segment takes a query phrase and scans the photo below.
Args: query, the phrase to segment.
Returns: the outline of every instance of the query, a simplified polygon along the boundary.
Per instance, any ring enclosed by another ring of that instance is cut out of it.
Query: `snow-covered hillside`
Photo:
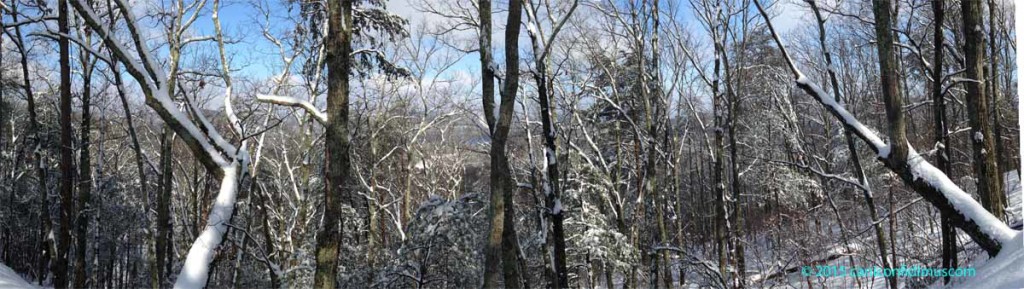
[[[1024,288],[1024,246],[1022,238],[1022,234],[1018,232],[1015,238],[1009,244],[1005,244],[1001,252],[995,257],[986,261],[975,267],[977,274],[975,277],[965,278],[961,284],[954,283],[948,288],[967,289],[979,288],[1000,289],[1011,289]]]
[[[17,288],[21,289],[28,288],[39,288],[26,281],[19,275],[15,271],[3,264],[0,264],[0,289],[9,289]]]

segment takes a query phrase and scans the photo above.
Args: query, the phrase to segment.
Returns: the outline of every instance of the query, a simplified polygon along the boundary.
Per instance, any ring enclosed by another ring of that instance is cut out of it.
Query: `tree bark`
[[[721,44],[716,43],[721,40],[716,39],[715,48],[715,56],[714,73],[715,77],[712,81],[712,93],[713,99],[712,108],[714,116],[714,134],[713,155],[712,159],[713,165],[713,176],[716,214],[715,223],[715,236],[717,247],[719,266],[719,273],[725,280],[729,273],[728,256],[729,222],[727,214],[727,205],[725,201],[724,164],[724,131],[721,126],[724,125],[721,109],[723,98],[720,92],[719,84],[721,65],[721,54],[725,52]],[[713,35],[718,33],[714,30]]]
[[[933,20],[934,26],[933,34],[934,50],[931,77],[932,75],[931,91],[933,103],[934,141],[941,145],[936,155],[936,166],[944,173],[948,175],[952,173],[949,160],[951,144],[949,140],[946,118],[945,100],[942,87],[943,71],[943,55],[944,33],[942,25],[944,21],[944,1],[932,1]],[[957,266],[956,232],[950,221],[948,214],[941,214],[941,220],[942,268],[953,268]],[[943,277],[945,285],[950,281],[950,276]]]
[[[548,56],[555,37],[564,23],[578,5],[578,1],[574,1],[568,13],[562,16],[562,20],[558,23],[552,23],[553,29],[545,44],[538,30],[528,31],[535,58],[534,66],[535,70],[534,74],[541,111],[541,118],[545,162],[545,175],[543,179],[543,187],[546,206],[551,217],[552,235],[549,239],[552,244],[548,245],[553,249],[553,264],[551,264],[554,274],[553,284],[548,285],[557,288],[569,288],[566,260],[566,249],[564,224],[564,205],[561,199],[560,172],[557,159],[558,153],[557,142],[554,105],[555,105],[554,96],[551,90],[552,80],[549,75]],[[536,26],[540,26],[538,15],[534,15],[531,11],[536,11],[532,5],[527,11],[528,19]],[[541,224],[543,230],[548,224]]]
[[[316,268],[314,288],[324,289],[335,288],[339,249],[343,233],[344,217],[341,210],[344,203],[352,204],[352,197],[346,185],[350,176],[350,164],[349,153],[351,140],[349,134],[348,122],[349,114],[349,80],[351,68],[350,60],[353,18],[352,14],[353,4],[350,0],[328,1],[328,33],[326,41],[326,64],[328,72],[327,114],[328,120],[326,127],[325,149],[326,161],[324,169],[325,179],[324,214],[322,227],[317,237]]]
[[[1000,208],[1004,208],[1008,205],[1003,186],[1005,185],[1003,172],[1009,168],[1008,161],[1002,139],[1002,135],[1000,127],[1001,117],[999,106],[1001,95],[999,88],[999,82],[1000,78],[998,72],[999,57],[997,40],[996,11],[998,4],[993,0],[988,0],[988,21],[989,27],[988,42],[989,54],[987,55],[988,61],[988,72],[986,76],[987,80],[985,86],[988,90],[988,97],[991,101],[989,113],[991,114],[991,126],[993,137],[993,144],[995,148],[995,165],[999,173],[995,174],[1000,188],[996,193],[997,199],[995,200]]]
[[[59,167],[61,174],[59,185],[60,207],[60,230],[58,231],[57,242],[56,259],[53,265],[54,279],[54,287],[60,289],[69,287],[69,256],[73,218],[76,214],[74,203],[74,173],[71,116],[71,90],[70,49],[69,40],[65,37],[58,38],[60,75],[59,102],[59,124],[60,128]],[[69,32],[69,15],[66,1],[58,1],[58,8],[59,12],[58,23],[59,32],[66,36]]]
[[[971,80],[966,83],[967,93],[966,97],[968,117],[971,128],[970,138],[974,157],[973,162],[974,171],[977,178],[978,193],[981,197],[981,204],[998,219],[1002,220],[1004,215],[1004,207],[1001,202],[1002,186],[999,181],[999,172],[996,160],[995,142],[991,120],[988,95],[985,90],[984,57],[985,37],[983,27],[981,1],[961,1],[961,12],[965,37],[964,55],[966,64],[966,77]]]
[[[94,64],[88,53],[81,53],[83,76],[83,88],[81,96],[82,106],[81,112],[80,143],[78,195],[78,211],[75,236],[76,240],[76,253],[74,267],[74,282],[72,288],[86,288],[86,262],[87,236],[90,219],[92,182],[91,162],[89,149],[90,145],[91,115],[90,105],[91,95],[91,81]],[[84,40],[89,41],[90,37],[86,35]]]
[[[875,17],[875,32],[877,40],[877,50],[879,61],[882,97],[885,105],[886,116],[889,124],[888,128],[891,139],[889,146],[891,151],[889,157],[897,162],[907,162],[909,150],[906,134],[906,122],[903,111],[903,99],[898,86],[896,54],[894,50],[894,43],[891,26],[892,8],[890,0],[874,0],[873,5],[873,13]],[[882,261],[884,266],[890,267],[896,259],[888,260],[883,253]],[[888,278],[889,287],[895,289],[897,285],[895,278]],[[890,212],[890,230],[895,220],[893,212]],[[879,241],[880,247],[884,246],[884,241]],[[884,239],[882,235],[878,234],[879,240]],[[876,226],[876,233],[880,230]]]
[[[506,74],[501,91],[501,99],[498,116],[494,115],[494,87],[493,80],[496,68],[491,55],[491,0],[481,0],[479,4],[480,26],[479,36],[481,64],[483,69],[483,107],[491,138],[490,159],[490,179],[491,195],[488,211],[490,231],[485,249],[484,277],[482,287],[487,288],[499,288],[499,278],[504,278],[504,288],[519,288],[526,285],[520,266],[519,255],[520,251],[514,225],[514,211],[513,196],[517,187],[512,180],[511,170],[505,149],[513,115],[515,99],[518,88],[519,67],[518,42],[521,20],[522,0],[510,0],[505,33],[506,47],[505,52]]]
[[[173,225],[170,214],[171,198],[173,191],[173,169],[172,165],[174,132],[170,129],[165,127],[161,135],[160,146],[160,171],[161,169],[159,190],[157,194],[156,243],[155,241],[156,267],[156,279],[163,280],[167,275],[170,270],[171,258],[171,240],[173,229]]]

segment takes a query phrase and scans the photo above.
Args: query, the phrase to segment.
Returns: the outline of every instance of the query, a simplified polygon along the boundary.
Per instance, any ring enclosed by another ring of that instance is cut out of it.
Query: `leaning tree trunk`
[[[866,143],[872,151],[876,153],[880,162],[901,178],[907,185],[945,214],[949,214],[952,224],[966,233],[991,256],[998,254],[1004,243],[1011,241],[1018,232],[1011,229],[1004,223],[986,210],[955,184],[944,174],[911,149],[905,137],[905,132],[891,136],[893,145],[886,144],[880,137],[870,130],[840,104],[829,98],[819,86],[805,77],[796,66],[769,20],[768,16],[759,1],[754,1],[780,51],[781,51],[794,77],[796,86],[814,98],[858,137]],[[887,104],[887,108],[896,110],[886,114],[902,114],[902,106]],[[899,155],[900,147],[904,150],[904,155]]]

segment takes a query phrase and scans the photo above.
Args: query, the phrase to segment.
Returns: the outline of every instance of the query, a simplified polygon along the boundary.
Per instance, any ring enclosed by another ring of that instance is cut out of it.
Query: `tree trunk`
[[[1000,54],[997,51],[998,48],[996,40],[998,39],[996,21],[996,14],[997,5],[994,0],[987,1],[988,7],[988,24],[990,30],[988,35],[989,51],[988,59],[989,61],[986,87],[989,92],[988,96],[991,101],[989,113],[991,113],[991,128],[993,132],[993,144],[995,147],[996,160],[995,165],[998,169],[996,174],[997,182],[1000,186],[1000,190],[994,192],[998,198],[996,201],[1000,208],[1004,208],[1008,205],[1005,192],[1002,186],[1005,185],[1003,172],[1007,171],[1009,158],[1006,156],[1005,147],[1002,143],[1002,135],[1000,127],[1001,119],[1001,115],[999,111],[999,105],[1001,93],[999,89],[999,83],[998,66]]]
[[[965,42],[964,54],[966,65],[966,77],[971,80],[966,83],[967,93],[966,97],[969,122],[971,129],[970,138],[974,157],[973,162],[975,174],[978,180],[977,185],[982,205],[998,219],[1002,220],[1004,215],[1004,207],[1001,202],[1002,186],[999,182],[999,172],[996,160],[995,142],[991,120],[988,95],[986,95],[984,69],[985,64],[984,37],[981,1],[962,1],[961,4]]]
[[[505,52],[506,74],[501,91],[501,99],[498,116],[494,116],[493,81],[495,65],[490,54],[491,9],[489,0],[482,0],[479,4],[480,24],[480,51],[483,70],[483,100],[484,114],[490,130],[491,140],[490,156],[491,166],[490,178],[491,196],[488,211],[490,231],[485,249],[483,288],[499,288],[499,268],[504,280],[504,288],[519,288],[526,285],[520,266],[519,247],[514,226],[514,211],[513,196],[517,186],[513,182],[505,147],[513,116],[515,99],[518,88],[519,67],[518,42],[522,8],[522,0],[510,0],[509,5],[505,37],[506,47]]]
[[[713,169],[714,189],[716,213],[715,222],[715,236],[717,247],[719,266],[719,273],[726,281],[729,272],[728,265],[728,254],[729,222],[725,200],[724,165],[724,132],[722,128],[724,121],[720,111],[722,104],[722,98],[719,87],[719,78],[721,66],[721,62],[720,57],[723,52],[720,44],[715,43],[715,56],[714,73],[715,77],[712,81],[712,86],[714,121]]]
[[[543,183],[545,202],[551,216],[552,234],[553,262],[552,266],[555,273],[555,280],[551,286],[558,288],[568,288],[568,274],[566,264],[566,253],[565,234],[563,222],[564,205],[561,199],[560,174],[557,159],[558,154],[555,128],[554,96],[550,90],[551,79],[548,74],[547,54],[545,48],[540,48],[538,35],[530,33],[534,54],[539,55],[536,60],[534,78],[537,85],[537,90],[541,111],[541,123],[544,142],[545,172]]]
[[[341,209],[344,203],[352,204],[352,197],[346,185],[349,177],[350,167],[349,151],[351,142],[348,125],[349,103],[349,87],[351,42],[353,19],[352,14],[353,4],[350,0],[328,1],[328,32],[326,43],[326,64],[328,71],[328,83],[327,110],[328,122],[326,126],[325,150],[326,160],[324,171],[325,177],[324,215],[321,230],[317,235],[316,270],[314,278],[315,283],[314,288],[324,289],[335,288],[339,249],[343,233],[344,220]]]
[[[879,57],[882,96],[885,104],[886,116],[889,124],[890,146],[891,151],[889,157],[898,162],[906,162],[909,153],[905,127],[906,123],[903,111],[903,100],[898,85],[896,66],[897,65],[891,28],[891,5],[889,0],[874,0],[873,5],[873,12],[876,20],[875,33],[878,41],[876,46]],[[880,251],[884,250],[884,235],[880,233],[880,225],[876,225],[876,235],[878,239]],[[889,267],[897,260],[890,260],[882,253],[883,266]],[[888,278],[890,288],[895,289],[897,285],[895,278]],[[869,202],[869,207],[873,206],[873,202]],[[872,217],[877,220],[877,215]],[[890,218],[895,218],[891,214]]]
[[[483,288],[498,288],[500,283],[500,270],[502,247],[501,239],[504,227],[504,210],[505,202],[503,197],[496,189],[499,185],[496,181],[498,172],[494,169],[500,164],[496,163],[494,132],[495,125],[494,105],[494,78],[496,73],[492,58],[491,37],[492,29],[491,0],[479,0],[478,6],[480,23],[478,34],[479,47],[482,75],[482,102],[485,118],[491,138],[490,159],[491,163],[490,184],[491,190],[488,214],[490,230],[484,251],[485,257],[483,283]]]
[[[42,138],[43,136],[38,120],[35,99],[30,78],[27,51],[21,31],[21,25],[14,26],[15,38],[13,42],[19,51],[22,80],[22,86],[25,92],[29,122],[28,132],[30,139],[29,146],[33,151],[29,162],[33,164],[37,179],[37,187],[40,200],[39,217],[40,222],[37,249],[39,253],[36,262],[36,272],[40,286],[46,278],[51,256],[52,239],[47,236],[51,230],[51,221],[49,211],[46,162],[43,156],[43,149],[46,145]],[[18,23],[18,2],[14,2],[11,6],[11,20]]]
[[[86,288],[86,255],[88,226],[90,221],[92,177],[90,158],[90,141],[91,119],[90,109],[91,89],[91,80],[94,64],[87,53],[81,53],[83,69],[83,88],[81,96],[82,102],[80,136],[80,159],[79,163],[78,204],[79,211],[76,223],[76,256],[74,266],[74,282],[72,288]],[[86,34],[85,38],[88,42],[90,37]]]
[[[64,37],[58,37],[60,74],[59,109],[60,140],[59,155],[60,160],[59,165],[61,175],[59,184],[60,208],[60,228],[57,238],[57,244],[56,259],[53,265],[54,279],[54,287],[60,289],[69,287],[69,256],[73,218],[76,214],[74,203],[74,173],[71,115],[71,104],[72,100],[71,91],[70,49],[69,40]],[[59,13],[58,24],[59,32],[67,36],[69,32],[69,15],[66,1],[59,1],[58,6]]]
[[[944,173],[948,175],[952,173],[949,160],[951,144],[948,135],[948,126],[946,122],[946,112],[944,95],[942,91],[943,65],[944,58],[943,53],[944,33],[942,25],[944,21],[944,1],[932,1],[934,29],[933,34],[934,50],[933,59],[931,91],[933,103],[934,137],[935,142],[941,144],[936,155],[936,166]],[[957,266],[956,232],[950,221],[948,214],[941,214],[942,268],[953,268]],[[945,285],[950,281],[950,277],[946,276],[944,280]]]
[[[159,191],[157,195],[157,208],[155,253],[156,253],[156,276],[159,280],[163,280],[170,271],[171,257],[171,238],[173,230],[173,225],[170,214],[171,198],[173,191],[173,169],[172,165],[174,132],[170,129],[165,127],[161,135],[160,146],[160,180]]]
[[[848,126],[844,125],[844,137],[857,180],[861,187],[860,190],[863,194],[874,229],[876,237],[876,242],[883,267],[887,268],[891,266],[887,256],[888,252],[885,233],[878,219],[877,207],[875,206],[873,193],[861,163],[859,154],[855,145],[853,135]],[[833,67],[832,55],[826,44],[826,33],[824,25],[825,21],[815,3],[809,2],[814,13],[817,21],[819,33],[819,43],[822,50],[828,72],[830,82],[832,87],[834,100],[838,103],[842,102],[839,86],[839,82]],[[886,278],[890,288],[895,289],[897,284],[895,277]]]

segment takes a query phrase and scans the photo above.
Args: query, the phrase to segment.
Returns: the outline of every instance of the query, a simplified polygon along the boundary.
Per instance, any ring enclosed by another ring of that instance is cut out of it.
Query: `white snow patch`
[[[984,140],[984,136],[983,135],[980,131],[976,131],[974,134],[974,140],[978,142],[982,142]]]
[[[998,289],[1021,288],[1024,284],[1024,253],[1024,248],[1022,248],[1022,234],[1018,231],[1009,242],[1005,242],[1000,253],[993,258],[988,260],[976,267],[976,275],[972,277],[953,278],[954,281],[949,288],[985,288]]]
[[[0,264],[0,288],[40,288],[33,285],[22,278],[17,272],[1,263]]]
[[[889,155],[891,150],[891,147],[887,145],[878,148],[878,156],[882,158],[888,158]]]
[[[562,204],[560,200],[560,198],[556,198],[554,202],[554,205],[552,210],[552,214],[559,214],[561,213],[563,209]]]
[[[545,148],[545,154],[547,162],[548,165],[552,165],[556,164],[556,160],[554,152],[550,148],[546,147]]]

